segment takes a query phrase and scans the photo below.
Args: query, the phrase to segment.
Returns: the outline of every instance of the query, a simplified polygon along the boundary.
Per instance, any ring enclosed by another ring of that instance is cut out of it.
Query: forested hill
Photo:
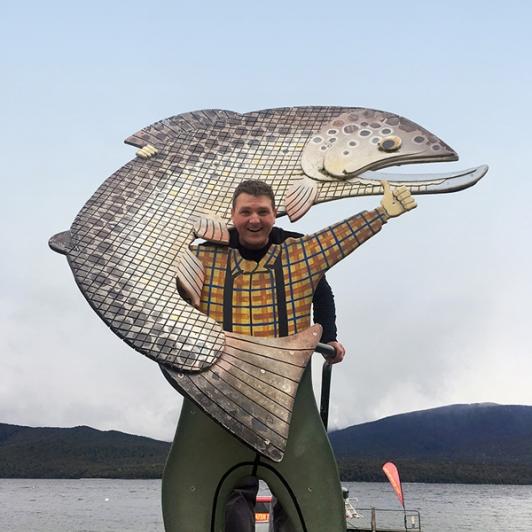
[[[7,478],[160,478],[170,446],[169,442],[164,442],[144,437],[131,435],[116,431],[101,431],[85,426],[69,428],[34,428],[14,425],[0,424],[0,478]]]
[[[532,406],[506,406],[490,404],[456,405],[392,416],[373,422],[353,426],[329,434],[337,455],[343,480],[358,480],[379,481],[386,480],[380,468],[385,461],[394,461],[398,466],[404,481],[435,482],[523,483],[532,484]],[[170,443],[114,431],[101,431],[84,426],[71,428],[34,428],[0,423],[0,478],[161,478]]]
[[[380,465],[387,461],[393,461],[400,467],[404,481],[515,483],[532,483],[532,406],[481,404],[455,405],[392,416],[373,422],[353,426],[330,433],[330,439],[339,461],[342,477],[347,480],[381,480]]]

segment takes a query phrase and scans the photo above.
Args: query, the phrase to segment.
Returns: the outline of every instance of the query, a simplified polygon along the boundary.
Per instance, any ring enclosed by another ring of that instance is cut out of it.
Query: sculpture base
[[[188,400],[184,401],[176,434],[163,475],[162,495],[163,515],[166,532],[224,532],[225,503],[233,487],[244,477],[254,476],[265,481],[281,503],[289,519],[292,531],[303,532],[346,532],[345,511],[336,462],[315,403],[309,365],[303,377],[297,393],[285,457],[280,463],[275,463],[254,452],[209,418]]]

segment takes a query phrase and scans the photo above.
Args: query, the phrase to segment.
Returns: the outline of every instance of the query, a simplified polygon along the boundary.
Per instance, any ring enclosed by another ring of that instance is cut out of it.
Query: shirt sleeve
[[[350,254],[359,246],[380,231],[387,218],[383,207],[370,211],[364,211],[345,220],[315,233],[290,242],[289,246],[293,248],[292,253],[299,267],[305,265],[311,278],[316,280],[316,284],[325,272],[335,264]]]
[[[313,322],[320,324],[323,328],[323,333],[320,341],[326,343],[337,340],[336,318],[334,296],[332,290],[324,275],[318,283],[313,296]]]

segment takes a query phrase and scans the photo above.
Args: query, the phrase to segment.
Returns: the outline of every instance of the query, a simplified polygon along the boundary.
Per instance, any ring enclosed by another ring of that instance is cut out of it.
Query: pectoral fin
[[[298,334],[282,338],[267,338],[246,336],[233,333],[226,333],[226,344],[222,354],[215,364],[200,373],[180,373],[164,368],[163,372],[171,384],[201,407],[206,413],[249,446],[273,461],[280,462],[285,452],[292,412],[299,383],[309,360],[321,336],[321,326],[315,325]]]
[[[290,185],[285,194],[283,201],[287,214],[292,222],[301,218],[313,205],[318,192],[318,187],[315,181],[307,177],[304,177]]]
[[[193,229],[194,233],[197,238],[202,238],[210,242],[224,244],[229,243],[229,233],[227,225],[221,218],[213,214],[211,215],[202,215],[194,224]]]

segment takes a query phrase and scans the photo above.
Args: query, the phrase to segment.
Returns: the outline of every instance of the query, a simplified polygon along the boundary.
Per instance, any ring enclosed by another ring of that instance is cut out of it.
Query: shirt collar
[[[235,276],[244,273],[254,273],[261,272],[273,269],[280,252],[280,245],[272,244],[264,256],[258,262],[251,260],[247,260],[243,258],[238,249],[232,247],[230,255],[232,276]]]

